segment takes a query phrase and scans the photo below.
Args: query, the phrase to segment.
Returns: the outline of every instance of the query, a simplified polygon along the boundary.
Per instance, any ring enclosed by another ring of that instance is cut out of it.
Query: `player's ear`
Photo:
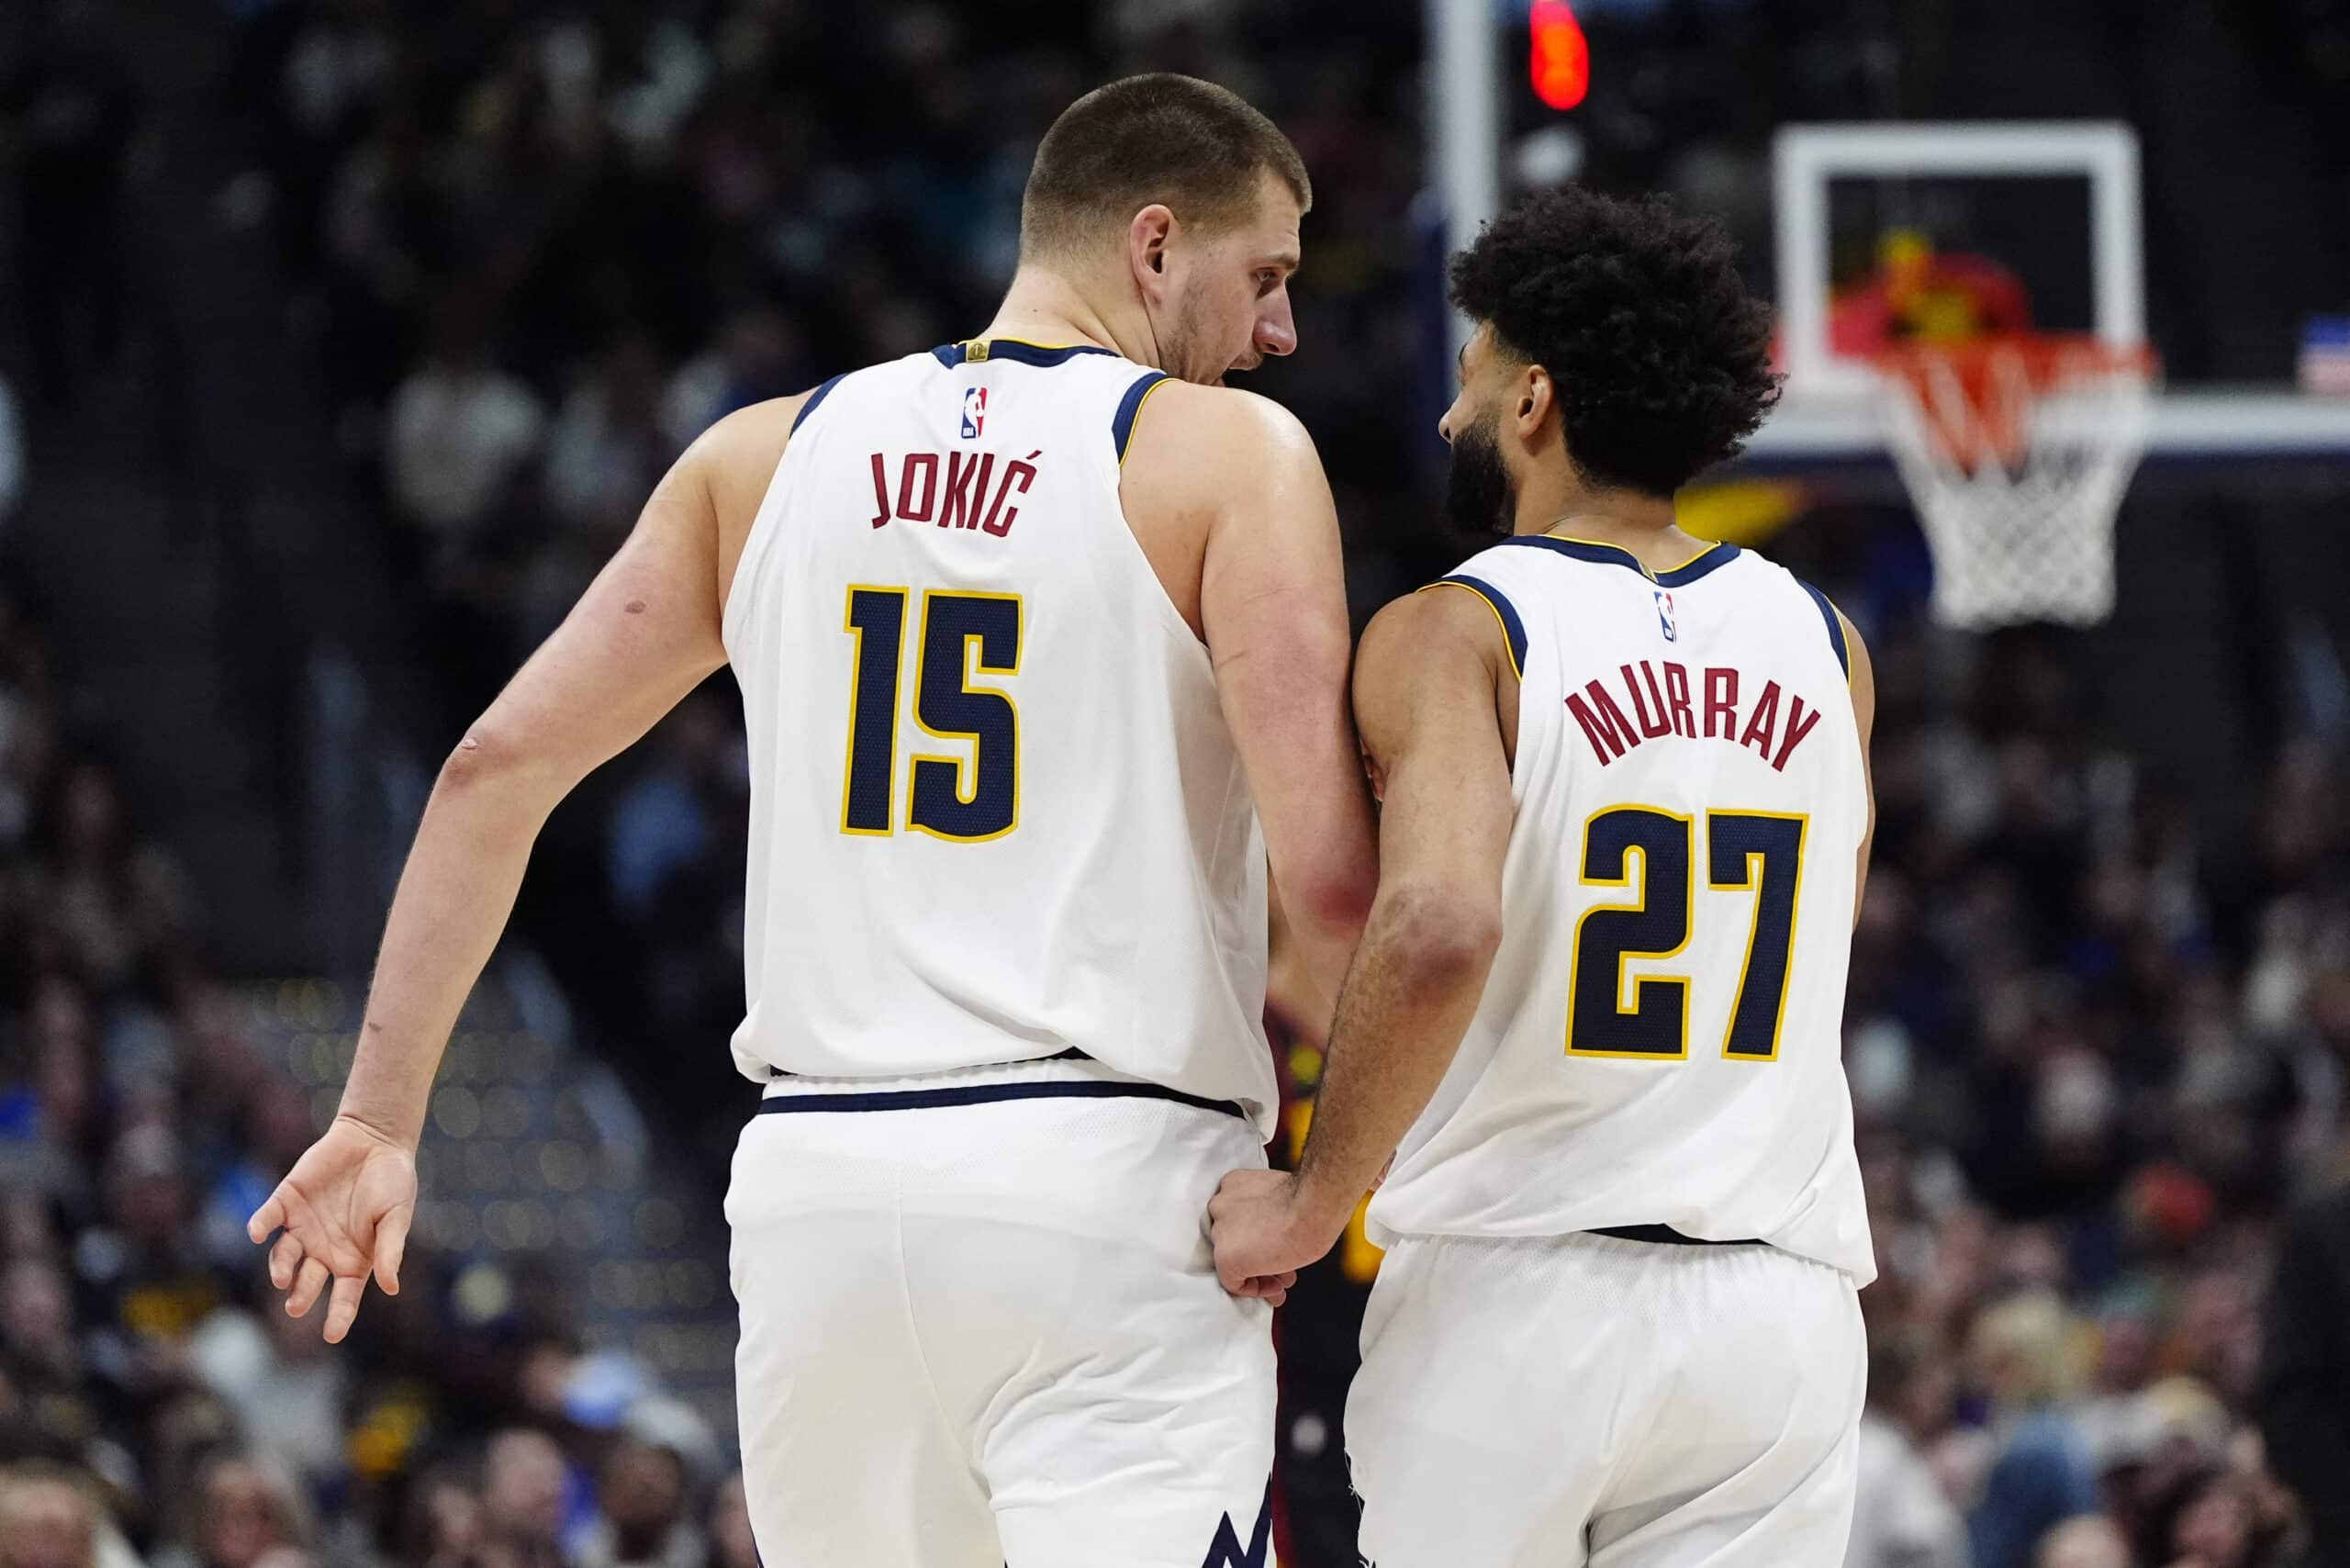
[[[1516,389],[1512,413],[1521,438],[1529,440],[1547,420],[1556,402],[1556,387],[1547,370],[1539,364],[1527,366]]]
[[[1175,228],[1175,217],[1166,205],[1154,203],[1139,209],[1131,219],[1127,237],[1129,252],[1136,282],[1148,292],[1164,284],[1168,249]]]

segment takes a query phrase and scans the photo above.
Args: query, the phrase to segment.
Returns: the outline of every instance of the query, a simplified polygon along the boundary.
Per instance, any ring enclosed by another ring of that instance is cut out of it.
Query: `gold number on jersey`
[[[1011,834],[1018,824],[1018,715],[1009,692],[971,683],[974,673],[1017,675],[1024,630],[1024,606],[1019,595],[924,590],[913,711],[923,732],[944,740],[968,739],[970,756],[917,753],[909,767],[904,827],[953,842],[981,842]],[[848,587],[844,630],[856,638],[841,829],[851,835],[887,836],[894,831],[897,775],[897,724],[902,699],[902,651],[909,588],[853,584]]]
[[[1647,975],[1636,980],[1627,1006],[1625,966],[1628,958],[1663,958],[1682,953],[1691,939],[1695,900],[1695,823],[1688,817],[1651,806],[1621,806],[1596,812],[1586,823],[1580,880],[1586,886],[1638,888],[1633,902],[1595,906],[1578,923],[1570,981],[1566,1049],[1572,1055],[1647,1059],[1686,1059],[1690,980],[1686,975]],[[1792,959],[1807,818],[1802,814],[1716,811],[1706,814],[1707,888],[1719,892],[1753,891],[1754,904],[1740,984],[1721,1047],[1726,1059],[1775,1060]]]

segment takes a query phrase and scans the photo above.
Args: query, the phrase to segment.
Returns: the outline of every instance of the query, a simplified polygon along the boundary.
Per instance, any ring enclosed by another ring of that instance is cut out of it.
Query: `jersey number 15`
[[[904,827],[946,840],[970,844],[1002,837],[1018,824],[1018,714],[1008,692],[971,683],[974,673],[1016,675],[1020,664],[1024,610],[1021,596],[931,589],[923,591],[912,716],[926,735],[969,744],[969,757],[915,753],[908,770]],[[856,637],[856,650],[843,795],[842,831],[852,835],[886,836],[895,830],[898,787],[897,731],[902,699],[901,668],[910,588],[857,584],[848,588],[844,630]]]
[[[1585,912],[1576,927],[1566,1047],[1571,1055],[1658,1059],[1685,1059],[1691,980],[1684,976],[1643,976],[1634,983],[1627,1007],[1624,966],[1628,957],[1671,958],[1691,941],[1696,891],[1694,819],[1651,807],[1621,807],[1597,812],[1586,824],[1581,880],[1585,886],[1633,887],[1632,856],[1641,863],[1637,902],[1600,905]],[[1745,960],[1720,1053],[1727,1060],[1775,1060],[1789,979],[1807,819],[1802,815],[1715,811],[1704,818],[1708,890],[1754,895]]]

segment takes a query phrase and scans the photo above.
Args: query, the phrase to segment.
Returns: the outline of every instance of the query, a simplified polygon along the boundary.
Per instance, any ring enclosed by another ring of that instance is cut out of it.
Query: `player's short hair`
[[[1306,208],[1312,193],[1304,163],[1291,141],[1269,118],[1230,90],[1184,74],[1156,73],[1123,78],[1084,95],[1059,116],[1040,142],[1024,194],[1020,249],[1024,258],[1077,253],[1102,244],[1113,226],[1122,229],[1143,206],[1164,203],[1182,223],[1213,233],[1237,229],[1256,216],[1263,170],[1270,170]]]
[[[1588,483],[1661,496],[1672,494],[1709,465],[1736,454],[1778,398],[1778,379],[1769,364],[1770,311],[1747,291],[1736,269],[1734,247],[1719,223],[1681,212],[1662,195],[1622,201],[1572,186],[1529,196],[1489,223],[1450,265],[1450,297],[1466,316],[1492,326],[1498,346],[1519,360],[1543,366],[1554,383],[1568,455]]]

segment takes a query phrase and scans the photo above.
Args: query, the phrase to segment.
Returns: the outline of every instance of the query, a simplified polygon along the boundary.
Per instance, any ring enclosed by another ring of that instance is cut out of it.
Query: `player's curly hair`
[[[1769,359],[1770,308],[1749,294],[1735,268],[1734,246],[1718,222],[1682,213],[1662,195],[1623,201],[1571,186],[1528,196],[1490,223],[1450,265],[1450,297],[1470,319],[1492,324],[1501,349],[1547,370],[1554,382],[1569,456],[1588,484],[1669,496],[1709,465],[1736,454],[1779,397]]]

